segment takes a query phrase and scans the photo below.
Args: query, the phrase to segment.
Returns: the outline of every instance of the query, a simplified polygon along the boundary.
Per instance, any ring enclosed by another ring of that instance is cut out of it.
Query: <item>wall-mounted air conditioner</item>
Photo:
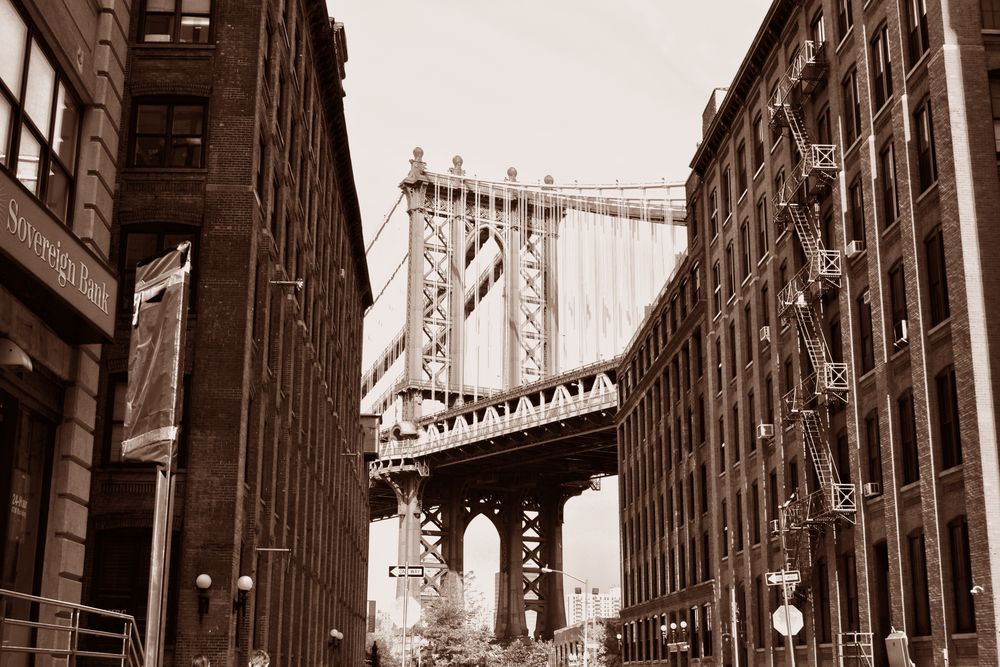
[[[908,321],[904,319],[897,322],[894,326],[894,343],[898,348],[908,344]]]
[[[757,425],[757,436],[758,440],[765,439],[774,438],[774,428],[773,424],[765,423],[761,423]]]
[[[770,342],[771,338],[771,333],[770,326],[762,326],[759,331],[759,340],[762,342]]]
[[[880,495],[882,493],[880,484],[876,482],[872,482],[870,483],[864,483],[862,491],[865,498],[869,498]]]
[[[862,253],[865,249],[865,245],[864,241],[855,240],[848,243],[846,250],[846,255],[848,258],[852,258]]]

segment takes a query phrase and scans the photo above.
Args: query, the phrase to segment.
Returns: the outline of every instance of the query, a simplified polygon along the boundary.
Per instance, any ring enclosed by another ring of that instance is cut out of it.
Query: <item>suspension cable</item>
[[[382,233],[403,198],[404,193],[401,191],[399,196],[389,211],[384,217],[383,221],[377,231],[375,235],[365,249],[366,254],[369,252]]]
[[[400,269],[406,263],[410,253],[407,252],[395,269],[389,278],[375,297],[372,304],[372,308],[383,295],[398,273]]]

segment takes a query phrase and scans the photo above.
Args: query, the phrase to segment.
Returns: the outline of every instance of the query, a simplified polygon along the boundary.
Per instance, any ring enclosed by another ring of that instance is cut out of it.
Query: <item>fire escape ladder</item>
[[[825,289],[838,285],[842,271],[840,251],[825,249],[815,213],[807,201],[812,177],[814,184],[834,181],[838,169],[836,145],[812,143],[801,102],[827,74],[821,44],[805,42],[780,81],[769,108],[772,126],[787,128],[801,159],[796,168],[775,194],[775,223],[780,226],[792,224],[806,259],[806,265],[792,277],[779,293],[779,308],[783,321],[795,321],[800,349],[804,349],[814,373],[800,379],[785,398],[785,418],[799,424],[804,446],[815,470],[817,487],[783,507],[779,530],[784,529],[785,556],[788,566],[803,570],[809,567],[813,538],[821,537],[827,525],[842,519],[851,522],[856,509],[854,485],[841,483],[829,446],[826,428],[826,408],[829,398],[847,401],[848,379],[847,365],[833,360],[821,326],[820,296]],[[857,647],[858,636],[844,637],[844,647],[853,647],[850,656],[865,652]]]

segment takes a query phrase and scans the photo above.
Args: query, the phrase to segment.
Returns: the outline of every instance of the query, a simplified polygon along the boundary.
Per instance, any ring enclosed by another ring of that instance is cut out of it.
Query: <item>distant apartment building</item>
[[[651,310],[620,365],[619,439],[623,570],[623,649],[626,663],[667,664],[676,649],[705,666],[785,663],[786,640],[772,629],[772,614],[783,605],[782,589],[768,573],[794,571],[788,602],[802,612],[803,627],[791,641],[797,664],[887,664],[886,636],[904,636],[916,665],[997,664],[998,606],[993,590],[1000,564],[1000,507],[996,415],[1000,325],[999,276],[986,261],[1000,249],[996,223],[1000,200],[997,160],[1000,147],[1000,4],[983,3],[774,0],[724,99],[713,94],[688,185],[689,248],[686,258]]]
[[[592,619],[599,619],[614,618],[618,616],[621,606],[621,587],[613,587],[606,593],[600,593],[600,588],[592,588],[590,595],[585,599],[582,587],[576,587],[574,592],[565,596],[566,620],[566,625],[570,626],[582,622],[585,617]],[[584,609],[586,601],[586,613]]]

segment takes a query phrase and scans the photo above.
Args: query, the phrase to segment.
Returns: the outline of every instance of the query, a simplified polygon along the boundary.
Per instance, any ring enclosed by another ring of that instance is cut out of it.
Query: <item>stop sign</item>
[[[793,636],[802,630],[803,626],[803,616],[800,610],[796,607],[792,605],[785,606],[783,605],[776,610],[772,616],[772,622],[774,629],[785,636]]]

